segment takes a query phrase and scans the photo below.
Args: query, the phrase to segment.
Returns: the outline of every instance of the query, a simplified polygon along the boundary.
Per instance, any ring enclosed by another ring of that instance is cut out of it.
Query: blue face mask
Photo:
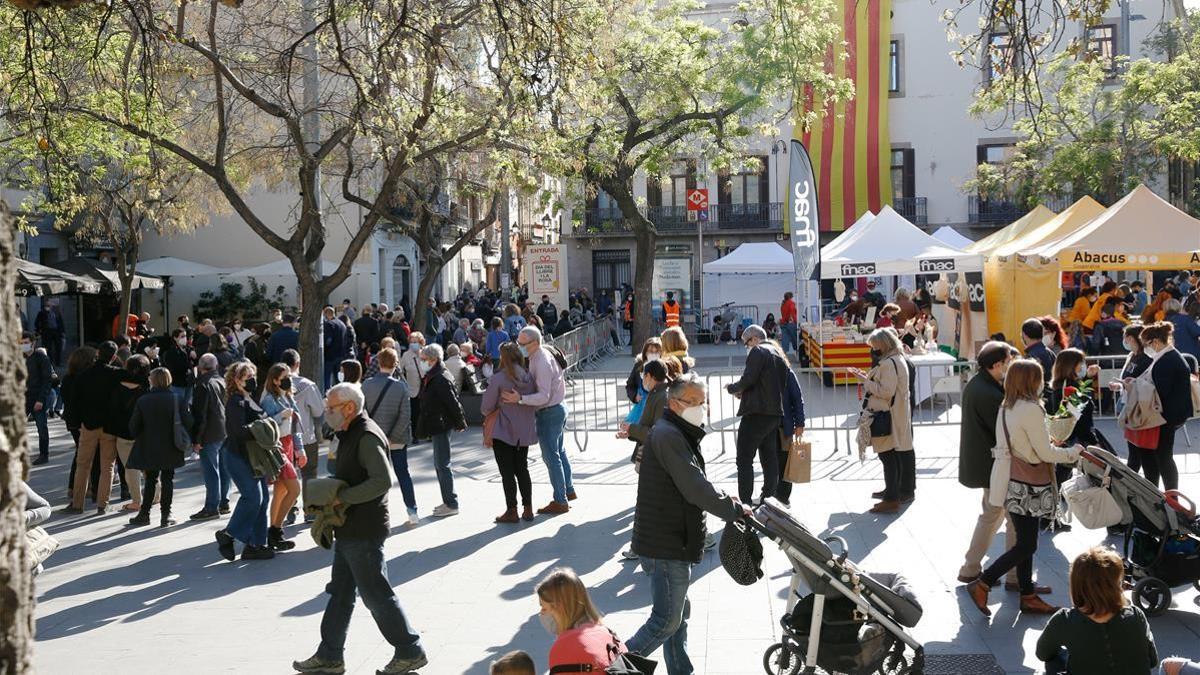
[[[529,358],[529,352],[527,346],[518,344],[519,351],[524,358]]]

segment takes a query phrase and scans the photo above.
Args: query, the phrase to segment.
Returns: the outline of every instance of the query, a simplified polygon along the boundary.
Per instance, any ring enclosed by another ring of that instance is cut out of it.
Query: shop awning
[[[822,279],[887,275],[910,275],[967,272],[979,272],[982,268],[982,257],[945,244],[922,231],[890,207],[885,205],[878,216],[866,222],[861,221],[821,250],[821,275]]]
[[[17,259],[16,294],[23,297],[65,294],[97,294],[101,292],[101,284],[88,278],[77,275],[22,259]]]
[[[79,276],[86,277],[99,283],[102,292],[119,293],[122,289],[122,284],[116,271],[109,265],[93,260],[76,256],[53,264],[54,268]],[[163,287],[163,281],[156,277],[139,273],[134,275],[130,287],[135,290],[140,288],[153,289],[159,289]]]

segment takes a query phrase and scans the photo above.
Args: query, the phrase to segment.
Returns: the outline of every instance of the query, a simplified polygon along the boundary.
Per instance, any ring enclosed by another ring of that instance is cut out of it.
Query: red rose
[[[1074,387],[1070,386],[1066,386],[1064,389],[1064,396],[1068,397],[1072,396],[1076,394],[1078,390]]]

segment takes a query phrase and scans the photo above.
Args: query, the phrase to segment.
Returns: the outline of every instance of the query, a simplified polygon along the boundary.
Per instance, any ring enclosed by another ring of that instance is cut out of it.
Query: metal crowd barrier
[[[805,401],[806,432],[822,432],[833,437],[833,454],[856,452],[855,438],[857,421],[864,394],[861,384],[854,380],[840,383],[828,375],[845,372],[844,368],[797,368],[793,369],[799,380]],[[625,390],[627,373],[576,373],[568,381],[566,430],[571,433],[579,451],[587,451],[589,433],[616,433],[632,406]],[[912,412],[914,426],[954,425],[961,422],[961,391],[969,375],[967,363],[962,361],[951,364],[916,364],[918,381],[917,396]],[[736,447],[736,435],[740,420],[737,414],[739,400],[727,392],[725,387],[741,378],[741,368],[708,369],[700,373],[708,387],[710,436],[719,436],[720,456]]]
[[[583,370],[593,365],[601,358],[615,352],[616,347],[612,341],[610,322],[606,319],[599,319],[580,326],[560,336],[549,339],[552,344],[562,351],[568,362],[567,372]]]

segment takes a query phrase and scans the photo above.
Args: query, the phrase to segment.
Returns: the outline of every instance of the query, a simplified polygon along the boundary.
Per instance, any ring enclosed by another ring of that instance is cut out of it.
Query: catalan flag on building
[[[827,54],[827,68],[839,76],[850,79],[854,83],[855,97],[849,101],[826,105],[821,117],[809,130],[796,129],[795,136],[809,150],[817,180],[820,230],[825,231],[841,231],[850,226],[867,210],[878,213],[882,205],[892,202],[890,175],[890,145],[888,135],[888,107],[891,0],[839,0],[836,19],[840,22],[846,50],[846,59],[836,59],[832,48]],[[810,91],[806,104],[809,110],[814,106]]]

